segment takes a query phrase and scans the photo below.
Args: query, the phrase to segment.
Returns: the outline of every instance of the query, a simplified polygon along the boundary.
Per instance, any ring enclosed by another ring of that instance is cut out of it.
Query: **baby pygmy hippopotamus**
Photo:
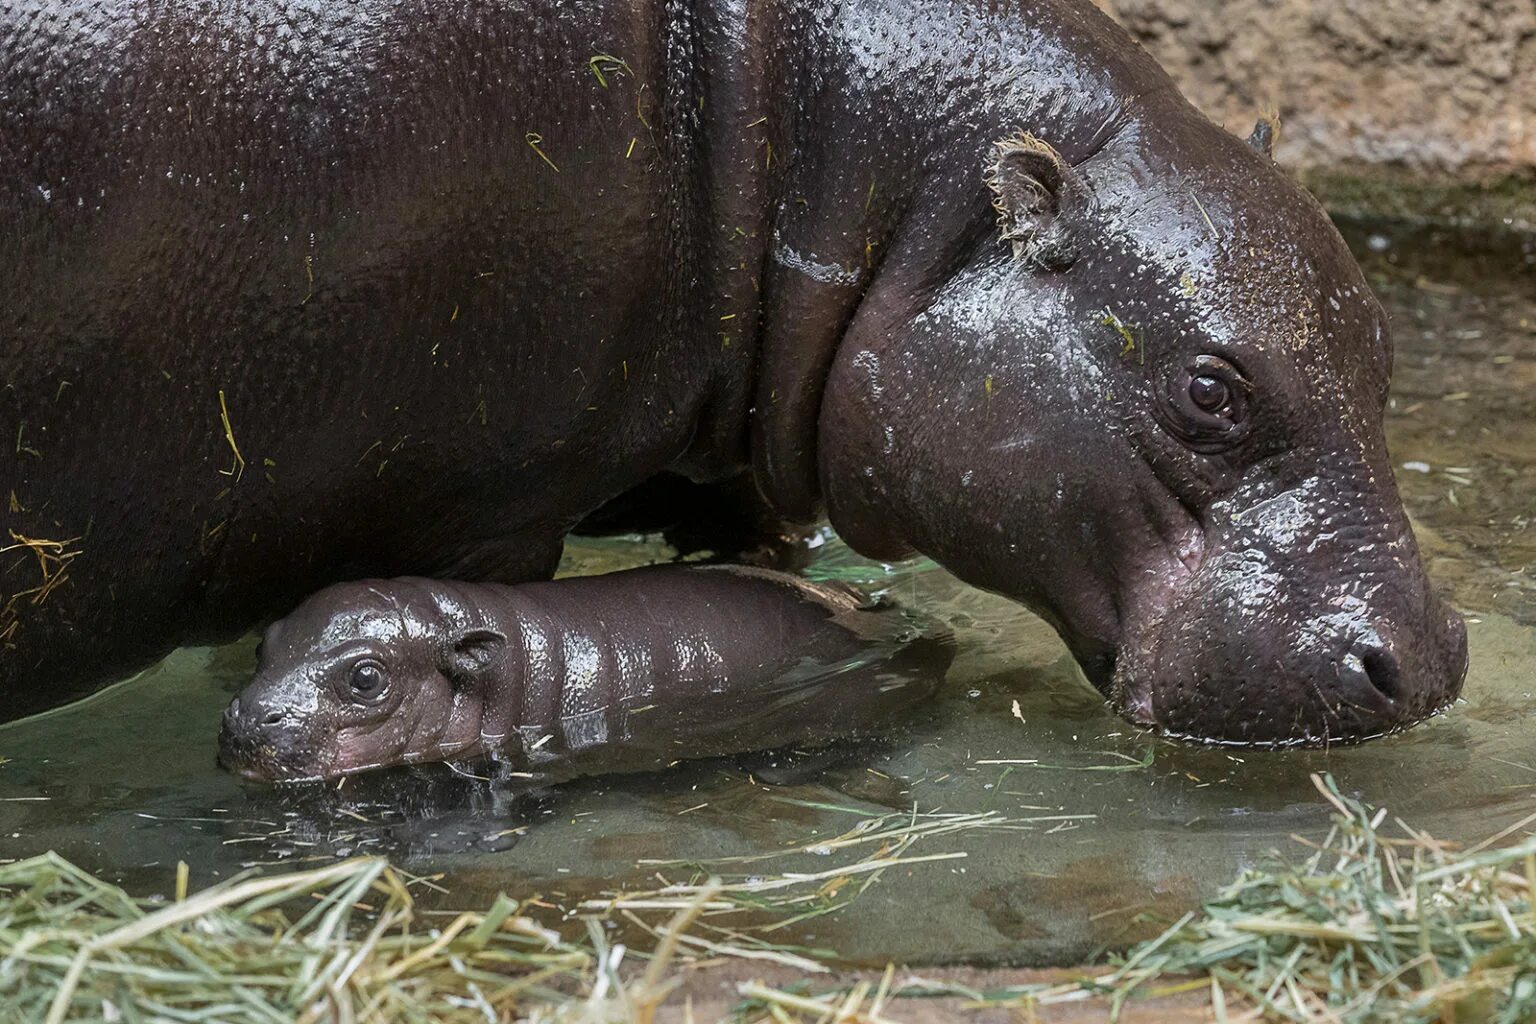
[[[650,770],[685,759],[826,742],[871,731],[934,691],[953,655],[948,634],[915,624],[909,613],[891,606],[869,608],[850,590],[760,569],[667,566],[515,586],[406,579],[341,584],[320,591],[267,630],[259,648],[256,676],[224,713],[219,759],[225,766],[250,778],[293,781],[332,778],[382,766],[492,756],[547,782],[603,772]]]

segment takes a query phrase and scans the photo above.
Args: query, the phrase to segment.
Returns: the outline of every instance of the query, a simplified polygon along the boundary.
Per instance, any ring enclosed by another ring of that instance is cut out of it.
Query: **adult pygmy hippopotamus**
[[[382,766],[490,755],[546,783],[586,773],[654,769],[684,758],[715,756],[796,744],[821,744],[879,726],[934,691],[952,656],[948,635],[924,628],[894,606],[867,608],[851,592],[777,573],[739,568],[663,567],[512,587],[409,579],[341,584],[323,590],[265,631],[255,680],[228,706],[220,739],[221,761],[248,777],[272,780],[329,778]]]
[[[1056,626],[1094,684],[1134,720],[1174,734],[1238,743],[1318,742],[1365,737],[1411,724],[1454,698],[1466,667],[1464,626],[1432,592],[1395,489],[1381,424],[1392,353],[1385,316],[1325,213],[1268,158],[1196,113],[1152,60],[1086,0],[550,0],[362,0],[346,3],[23,0],[0,7],[0,492],[9,539],[0,542],[0,718],[58,705],[185,642],[230,637],[337,579],[406,574],[515,582],[548,577],[572,524],[663,472],[711,483],[750,473],[777,516],[807,522],[822,512],[856,550],[883,559],[926,553],[969,582],[1027,603]]]

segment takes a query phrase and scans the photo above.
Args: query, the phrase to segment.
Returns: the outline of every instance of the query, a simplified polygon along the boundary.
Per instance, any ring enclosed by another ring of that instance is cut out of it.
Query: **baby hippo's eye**
[[[349,685],[353,698],[363,702],[371,702],[381,698],[387,687],[387,675],[384,667],[378,660],[366,659],[356,663],[351,670]]]
[[[1189,388],[1190,399],[1198,408],[1212,414],[1221,415],[1223,410],[1230,404],[1231,390],[1225,381],[1213,375],[1198,375],[1191,378]]]

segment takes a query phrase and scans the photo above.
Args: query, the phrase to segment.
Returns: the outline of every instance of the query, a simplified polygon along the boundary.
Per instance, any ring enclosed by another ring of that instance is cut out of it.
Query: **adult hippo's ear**
[[[473,683],[496,658],[506,643],[505,635],[495,630],[482,628],[464,630],[453,638],[446,651],[444,671],[456,687]]]
[[[1274,160],[1274,146],[1280,134],[1281,122],[1279,115],[1273,112],[1265,112],[1260,116],[1248,138],[1249,145],[1262,155]]]
[[[994,194],[993,205],[998,213],[1002,239],[1011,243],[1015,259],[1049,269],[1064,269],[1073,263],[1079,254],[1077,239],[1088,204],[1089,192],[1075,169],[1050,144],[1025,132],[994,144],[983,178]]]

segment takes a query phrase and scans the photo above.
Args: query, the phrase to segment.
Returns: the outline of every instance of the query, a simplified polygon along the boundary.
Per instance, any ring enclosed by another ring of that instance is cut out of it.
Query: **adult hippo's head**
[[[1364,738],[1409,726],[1455,698],[1466,668],[1465,626],[1431,590],[1394,482],[1381,424],[1392,358],[1386,317],[1341,238],[1315,201],[1274,166],[1265,151],[1217,130],[1181,102],[1155,117],[1126,118],[1100,141],[1057,148],[1028,134],[1009,135],[972,163],[963,237],[943,225],[957,210],[939,203],[908,233],[911,250],[946,238],[944,262],[890,259],[875,277],[838,349],[821,405],[817,448],[822,488],[833,524],[857,549],[884,558],[922,551],[971,583],[1028,603],[1058,629],[1094,684],[1133,720],[1174,735],[1235,744],[1321,743]]]

